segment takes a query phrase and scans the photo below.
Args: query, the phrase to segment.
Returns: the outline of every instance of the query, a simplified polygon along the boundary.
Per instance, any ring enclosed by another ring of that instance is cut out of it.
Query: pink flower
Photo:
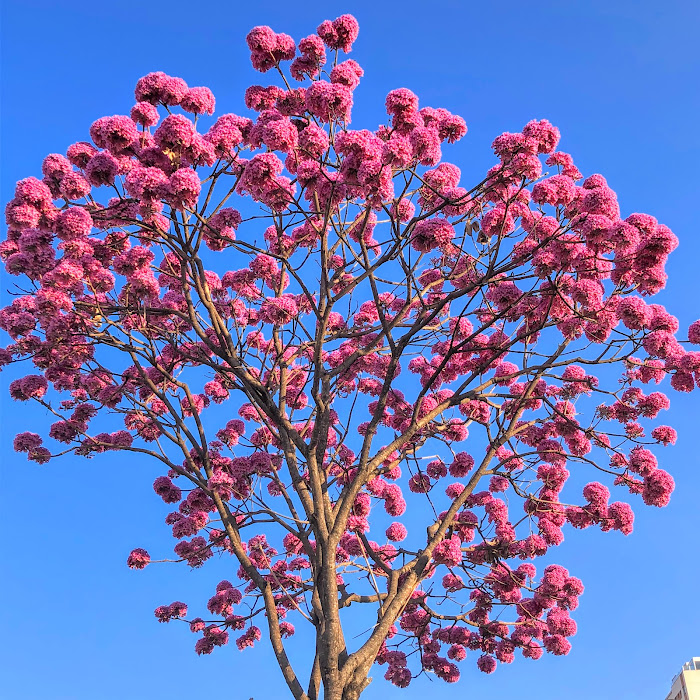
[[[563,174],[553,176],[538,183],[532,188],[532,199],[535,203],[542,204],[549,204],[555,206],[563,206],[567,205],[574,199],[576,188],[574,181],[569,177]]]
[[[630,470],[644,477],[648,476],[656,470],[658,463],[655,456],[648,449],[638,446],[630,450],[629,461],[629,466]]]
[[[246,107],[255,111],[261,112],[265,110],[269,110],[275,106],[276,102],[285,92],[277,86],[273,85],[265,87],[258,85],[252,85],[246,89],[244,96],[244,100]]]
[[[52,187],[59,184],[62,178],[73,170],[72,165],[69,160],[60,154],[51,154],[44,159],[42,166],[42,172],[45,177],[45,181]]]
[[[465,586],[463,581],[461,577],[455,574],[449,573],[444,576],[442,580],[442,585],[444,589],[448,592],[455,592],[464,588]],[[452,656],[451,658],[456,658]]]
[[[449,244],[453,239],[455,235],[454,227],[445,219],[441,217],[436,217],[419,221],[414,227],[411,239],[411,244],[414,249],[420,252],[428,252],[436,248],[443,248]]]
[[[232,208],[223,208],[209,218],[208,224],[203,228],[203,237],[208,247],[213,250],[222,250],[236,238],[235,232],[242,220],[239,212]]]
[[[236,640],[236,644],[239,650],[244,650],[245,648],[254,646],[255,642],[260,640],[262,635],[260,629],[254,625],[248,628],[245,634],[241,636]]]
[[[521,133],[513,133],[507,132],[498,136],[492,143],[492,147],[496,155],[503,160],[507,161],[513,158],[513,156],[519,153],[535,153],[537,149],[537,143],[533,140],[528,138]]]
[[[187,168],[183,168],[178,170],[170,176],[167,187],[166,200],[177,210],[192,209],[196,207],[201,188],[200,178],[194,170]]]
[[[320,80],[315,82],[307,89],[305,98],[307,109],[322,122],[329,123],[335,121],[349,123],[353,99],[352,91],[345,85]]]
[[[279,627],[280,633],[283,638],[287,638],[293,636],[295,632],[295,627],[290,623],[285,621],[280,623]]]
[[[305,100],[306,88],[301,88],[292,89],[285,91],[279,96],[275,102],[276,109],[284,116],[304,116],[306,111]]]
[[[543,640],[543,647],[550,653],[557,655],[565,655],[569,653],[571,649],[571,643],[563,636],[559,634],[552,635],[546,635]]]
[[[150,200],[159,199],[166,192],[169,183],[167,175],[160,168],[150,167],[145,168],[138,166],[130,171],[125,179],[125,190],[132,196],[138,199]]]
[[[431,479],[425,474],[420,473],[412,476],[409,480],[408,485],[410,490],[414,493],[426,493],[430,491],[431,487]]]
[[[71,164],[79,168],[84,168],[91,157],[97,153],[97,149],[87,142],[77,142],[68,147],[66,155]]]
[[[199,632],[204,630],[206,626],[205,622],[200,618],[194,618],[191,622],[189,626],[190,627],[190,631],[194,633]]]
[[[60,186],[60,193],[64,196],[66,200],[77,200],[82,198],[91,192],[91,185],[80,173],[72,172],[65,175],[61,181]]]
[[[269,120],[260,126],[259,132],[261,140],[270,150],[276,150],[288,153],[292,152],[297,146],[298,142],[298,131],[290,119],[282,117],[277,111],[270,111],[275,118]],[[261,116],[259,122],[268,113],[264,112]]]
[[[290,72],[293,78],[300,81],[304,80],[306,76],[313,78],[317,78],[321,67],[326,63],[326,58],[325,47],[321,38],[316,35],[311,35],[300,40],[299,45],[299,49],[302,55],[294,60],[290,67]]]
[[[506,361],[499,363],[494,373],[494,380],[497,385],[509,386],[517,381],[517,376],[511,376],[520,372],[520,368],[513,363]]]
[[[171,619],[184,618],[187,613],[187,605],[181,602],[177,601],[167,606],[160,606],[155,609],[154,613],[159,622],[168,623]]]
[[[616,502],[609,505],[607,513],[608,519],[612,521],[612,528],[620,531],[626,535],[630,534],[633,530],[634,514],[628,503]]]
[[[130,553],[127,560],[127,567],[134,569],[143,569],[150,561],[150,555],[145,549],[137,548]]]
[[[253,67],[260,72],[266,72],[283,60],[291,60],[295,57],[296,47],[292,38],[285,34],[276,34],[269,26],[256,26],[247,34],[246,41],[251,52],[251,59]]]
[[[651,435],[653,438],[664,445],[675,444],[677,437],[677,432],[671,426],[658,426],[652,430]]]
[[[165,476],[161,476],[154,481],[153,486],[154,491],[162,498],[165,503],[175,503],[180,501],[182,497],[181,489],[172,483],[171,479]]]
[[[474,458],[466,452],[460,452],[455,455],[453,462],[449,465],[449,472],[452,477],[457,478],[463,478],[469,473],[474,466]]]
[[[275,32],[268,26],[256,26],[250,31],[246,37],[246,42],[251,51],[266,52],[270,53],[274,51],[277,44]]]
[[[400,494],[400,489],[398,495],[392,493],[384,493],[385,507],[386,512],[393,517],[398,517],[404,514],[406,510],[406,502]]]
[[[479,670],[485,673],[489,674],[494,672],[496,668],[497,664],[496,659],[492,656],[485,654],[477,659],[477,666]]]
[[[569,177],[574,180],[580,179],[583,176],[573,162],[573,158],[569,154],[561,152],[554,152],[545,161],[547,165],[556,165],[561,167],[561,174]]]
[[[217,593],[208,601],[207,606],[208,610],[214,614],[228,616],[232,615],[233,606],[239,604],[242,599],[242,595],[239,590],[235,588],[227,581],[222,581],[217,587]],[[224,585],[228,584],[227,588],[221,586]]]
[[[137,103],[131,110],[130,114],[131,118],[135,123],[145,127],[154,126],[159,120],[159,114],[156,106],[146,101],[142,101]]]
[[[462,562],[461,542],[459,537],[453,535],[451,538],[441,541],[434,549],[433,557],[436,563],[451,566],[456,566]]]
[[[333,67],[330,74],[330,82],[345,85],[351,89],[355,89],[359,85],[360,79],[364,74],[363,69],[354,60],[349,59]]]
[[[234,480],[229,474],[222,470],[215,470],[208,482],[208,487],[215,492],[225,500],[230,499],[233,492],[233,488]]]
[[[401,523],[397,522],[393,522],[386,530],[386,536],[390,541],[397,542],[403,541],[407,535],[407,530],[405,526]]]
[[[688,338],[689,342],[693,344],[700,345],[700,320],[694,322],[689,326],[688,333]]]
[[[645,504],[660,507],[666,506],[670,501],[670,496],[674,489],[675,485],[673,478],[668,472],[660,469],[655,469],[644,478],[644,486],[642,492],[642,497]]]
[[[611,189],[606,186],[602,186],[589,189],[585,192],[581,205],[581,209],[588,214],[595,214],[608,217],[612,221],[618,219],[620,213],[616,195]]]
[[[671,376],[671,386],[677,391],[690,392],[694,390],[695,386],[695,382],[692,374],[688,372],[678,371]]]
[[[228,643],[229,637],[228,632],[214,625],[207,627],[204,631],[204,637],[195,644],[195,649],[198,654],[211,653],[211,652],[215,646],[222,646]]]
[[[9,388],[10,394],[13,399],[25,401],[32,398],[41,399],[46,393],[48,387],[48,383],[45,377],[41,375],[31,375],[15,380],[10,383]]]
[[[153,72],[139,79],[135,89],[135,97],[138,102],[147,102],[154,105],[160,104],[171,106],[179,104],[182,99],[185,95],[188,89],[185,81],[179,78],[169,76],[162,72]]]
[[[119,171],[119,162],[111,153],[104,151],[95,154],[89,161],[85,167],[85,176],[88,182],[94,186],[113,185],[116,177]]]
[[[139,134],[136,124],[130,117],[118,115],[116,116],[104,117],[94,122],[90,130],[91,135],[97,146],[105,147],[115,155],[121,155],[127,152],[135,141],[137,141]]]
[[[327,150],[329,146],[329,138],[324,129],[312,123],[304,128],[299,134],[298,144],[300,149],[304,151],[312,158],[320,158]]]
[[[430,127],[417,127],[410,132],[410,141],[413,151],[413,155],[421,165],[432,166],[437,164],[441,157],[441,140],[437,130]]]
[[[192,146],[195,141],[196,131],[193,123],[185,115],[171,114],[162,121],[159,127],[155,130],[154,137],[155,143],[163,150],[179,151],[185,148]]]
[[[404,223],[408,222],[415,215],[415,206],[410,200],[403,198],[396,203],[392,205],[392,216],[394,216],[400,221]]]
[[[279,158],[273,153],[262,153],[254,156],[246,165],[238,185],[237,189],[239,193],[250,192],[255,199],[259,200],[263,197],[266,190],[273,183],[275,179],[283,170],[283,165]]]
[[[597,482],[593,482],[586,485],[583,490],[583,496],[590,504],[594,510],[594,511],[602,513],[606,511],[610,492],[604,485]]]
[[[616,311],[617,315],[627,328],[634,330],[641,329],[647,326],[651,320],[652,316],[652,310],[641,297],[624,297],[617,306]]]
[[[242,144],[244,136],[249,130],[252,123],[250,120],[233,114],[226,114],[219,117],[215,123],[204,137],[214,148],[217,155],[227,158],[233,158],[235,149]]]
[[[204,394],[194,394],[190,397],[183,397],[180,402],[184,417],[185,416],[191,416],[197,414],[199,414],[209,405],[210,401],[209,397]]]
[[[483,232],[487,237],[496,236],[503,236],[508,234],[515,230],[515,222],[512,214],[512,210],[507,210],[503,205],[499,205],[489,211],[482,217],[481,224],[481,228]]]
[[[467,132],[467,127],[463,118],[453,114],[442,108],[433,109],[435,108],[425,107],[419,112],[422,117],[425,126],[437,129],[441,141],[445,141],[453,143],[462,138]]]
[[[534,141],[537,145],[537,153],[551,153],[555,150],[560,138],[560,134],[559,130],[546,120],[532,120],[524,127],[522,132],[525,137]]]
[[[646,396],[639,399],[637,403],[637,407],[643,417],[651,418],[655,418],[661,410],[666,410],[670,408],[670,401],[666,395],[660,392],[654,392]]]
[[[489,491],[494,493],[499,492],[503,492],[507,490],[510,485],[510,481],[505,477],[496,475],[491,477],[489,485]]]
[[[296,300],[292,294],[286,294],[276,298],[268,298],[264,300],[260,308],[260,321],[274,325],[284,325],[290,322],[298,313],[298,306]]]
[[[62,211],[56,219],[54,226],[55,233],[61,239],[67,241],[87,238],[92,230],[93,221],[89,213],[83,207],[71,207]]]
[[[359,25],[356,19],[350,14],[344,14],[332,21],[326,19],[317,29],[317,34],[329,48],[342,50],[346,53],[351,52],[351,48],[359,33]]]
[[[399,88],[388,93],[385,103],[387,113],[391,115],[403,115],[407,113],[414,113],[418,111],[418,98],[413,92],[406,88]]]
[[[319,219],[312,219],[306,221],[300,226],[292,230],[292,239],[297,246],[302,247],[313,248],[319,240],[319,236],[323,228],[323,222]]]
[[[385,679],[389,681],[394,685],[400,688],[407,688],[412,678],[411,671],[406,667],[394,665],[390,665],[384,676]]]
[[[197,114],[213,114],[215,107],[215,98],[211,90],[206,87],[194,87],[188,89],[180,101],[181,108],[186,111]]]
[[[42,439],[38,434],[29,432],[24,432],[16,435],[13,444],[14,450],[18,452],[30,452],[39,448],[42,444]]]
[[[51,206],[52,202],[52,193],[48,186],[44,183],[33,177],[28,177],[18,182],[15,188],[15,197],[18,202],[30,205],[41,211]]]
[[[135,246],[114,258],[113,268],[116,273],[127,276],[131,276],[137,271],[148,267],[155,257],[153,252],[149,249],[143,246]]]

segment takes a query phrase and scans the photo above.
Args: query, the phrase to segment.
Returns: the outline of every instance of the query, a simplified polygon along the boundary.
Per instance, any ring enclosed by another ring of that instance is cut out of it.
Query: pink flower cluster
[[[259,26],[252,29],[245,38],[251,53],[251,60],[254,68],[261,72],[265,72],[276,66],[282,61],[288,61],[294,58],[296,51],[295,41],[289,35],[276,33],[268,26]]]

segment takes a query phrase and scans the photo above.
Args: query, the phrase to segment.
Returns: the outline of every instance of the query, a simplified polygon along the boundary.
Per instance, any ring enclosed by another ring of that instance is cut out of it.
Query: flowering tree
[[[560,132],[546,121],[532,121],[519,133],[503,133],[492,143],[498,162],[470,190],[460,184],[460,170],[442,159],[441,148],[465,136],[465,122],[445,109],[425,107],[404,87],[386,96],[387,122],[374,131],[350,129],[353,96],[364,71],[354,60],[342,60],[359,33],[356,19],[345,14],[300,41],[258,26],[247,37],[254,69],[278,74],[278,85],[248,87],[244,102],[255,118],[224,114],[203,127],[216,106],[212,91],[157,72],[138,80],[130,116],[101,117],[90,127],[90,138],[43,160],[43,179],[24,178],[6,209],[8,232],[0,250],[8,274],[25,277],[13,302],[0,311],[0,325],[13,342],[0,352],[0,365],[31,359],[36,371],[9,384],[13,399],[36,401],[56,417],[48,436],[60,446],[49,449],[33,431],[16,435],[14,447],[39,464],[66,453],[87,457],[112,449],[156,459],[164,469],[152,488],[173,510],[167,515],[177,559],[196,569],[216,555],[230,558],[232,582],[221,581],[197,617],[181,601],[156,608],[158,621],[185,620],[198,636],[194,650],[205,655],[234,638],[241,651],[267,636],[290,692],[298,700],[355,700],[368,685],[373,664],[386,666],[385,679],[402,688],[424,671],[454,683],[469,649],[486,674],[515,658],[568,653],[582,582],[554,563],[538,573],[533,562],[563,541],[563,526],[632,532],[633,513],[627,502],[610,502],[610,485],[656,507],[667,505],[674,483],[648,446],[675,443],[673,427],[647,424],[670,405],[665,394],[644,387],[666,380],[678,391],[691,391],[700,380],[700,354],[677,341],[678,319],[647,299],[665,286],[665,259],[678,243],[672,232],[647,214],[621,215],[615,194],[598,173],[584,179],[568,154],[556,150]],[[317,641],[304,669],[293,668],[286,650],[296,624],[310,625]],[[348,616],[364,612],[364,636],[347,641]],[[146,550],[134,549],[127,564],[137,570],[152,562]],[[688,342],[700,344],[700,320],[688,330]],[[582,485],[597,469],[601,480]]]

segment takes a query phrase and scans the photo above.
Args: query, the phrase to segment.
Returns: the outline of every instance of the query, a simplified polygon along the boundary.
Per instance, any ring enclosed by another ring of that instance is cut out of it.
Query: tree
[[[0,321],[13,342],[0,352],[0,365],[29,360],[37,370],[9,384],[13,399],[36,401],[56,417],[48,436],[60,447],[50,450],[33,431],[16,435],[14,448],[40,464],[65,454],[88,457],[113,449],[159,460],[164,469],[153,490],[175,510],[168,515],[178,559],[196,569],[215,555],[230,558],[234,583],[221,581],[198,618],[180,601],[156,608],[158,621],[184,620],[197,635],[196,653],[210,653],[233,633],[241,651],[268,636],[285,681],[296,699],[354,700],[362,694],[374,663],[386,666],[385,679],[403,688],[424,671],[454,683],[469,649],[477,653],[479,670],[489,673],[521,652],[527,658],[568,653],[582,582],[554,563],[538,574],[533,561],[563,541],[563,526],[632,532],[633,511],[596,480],[579,489],[569,478],[571,465],[655,506],[667,505],[674,483],[648,446],[675,443],[673,427],[642,425],[670,406],[666,394],[642,388],[667,379],[675,390],[690,391],[700,382],[700,354],[674,338],[680,324],[664,307],[646,301],[665,285],[664,261],[678,243],[674,233],[647,214],[621,217],[616,195],[598,173],[584,179],[568,154],[556,150],[560,132],[547,121],[532,121],[519,133],[501,134],[493,143],[498,162],[471,190],[460,185],[460,169],[442,160],[441,147],[466,135],[465,121],[443,109],[419,108],[417,96],[403,87],[387,95],[388,123],[374,131],[349,129],[354,92],[364,72],[347,54],[359,32],[355,19],[345,14],[300,41],[259,26],[247,36],[255,69],[279,73],[279,85],[249,87],[244,98],[255,119],[225,113],[203,129],[216,104],[212,92],[158,72],[138,80],[131,115],[98,118],[89,138],[43,160],[43,179],[25,178],[6,209],[8,232],[0,250],[7,272],[25,279]],[[304,669],[293,668],[286,651],[296,623],[312,626],[317,644]],[[367,622],[359,643],[345,635],[351,615]],[[129,554],[128,565],[139,570],[152,562],[140,547]],[[688,343],[700,344],[700,320],[688,329]]]

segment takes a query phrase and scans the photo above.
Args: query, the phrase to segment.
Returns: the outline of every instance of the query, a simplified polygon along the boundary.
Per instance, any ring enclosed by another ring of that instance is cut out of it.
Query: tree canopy
[[[464,186],[459,167],[443,159],[442,149],[467,135],[466,122],[443,108],[421,107],[415,93],[400,87],[386,95],[386,122],[374,130],[351,128],[353,100],[364,69],[347,58],[360,29],[354,17],[344,14],[298,42],[265,26],[247,34],[254,69],[276,75],[276,84],[248,87],[244,105],[254,116],[217,115],[213,92],[159,72],[139,79],[130,115],[104,116],[89,127],[90,139],[45,157],[41,178],[22,179],[6,209],[7,235],[0,252],[7,274],[18,277],[14,301],[0,311],[0,325],[12,342],[0,351],[0,365],[28,361],[35,369],[9,385],[13,399],[38,402],[55,417],[47,438],[30,431],[17,434],[13,447],[38,464],[115,450],[163,464],[152,489],[174,509],[167,515],[177,559],[196,569],[214,557],[229,557],[232,575],[218,584],[210,600],[164,604],[154,611],[159,622],[185,621],[196,635],[195,652],[206,655],[233,638],[241,651],[268,637],[290,692],[297,700],[354,700],[360,696],[376,663],[390,682],[404,688],[421,672],[455,683],[467,655],[487,674],[516,658],[568,653],[582,581],[550,559],[566,528],[633,531],[633,510],[610,491],[654,507],[667,505],[675,483],[657,462],[656,449],[676,442],[675,429],[657,422],[670,400],[653,386],[667,380],[675,391],[692,391],[700,380],[700,321],[678,340],[679,320],[649,299],[666,285],[665,261],[679,239],[649,214],[622,215],[615,193],[600,174],[583,175],[559,145],[560,131],[546,120],[532,120],[518,133],[503,133],[492,142],[497,163],[479,180]],[[297,625],[310,625],[317,641],[305,668],[294,668],[287,653]],[[158,560],[140,547],[129,554],[128,565],[138,570]],[[363,620],[363,635],[348,639],[350,617]]]

